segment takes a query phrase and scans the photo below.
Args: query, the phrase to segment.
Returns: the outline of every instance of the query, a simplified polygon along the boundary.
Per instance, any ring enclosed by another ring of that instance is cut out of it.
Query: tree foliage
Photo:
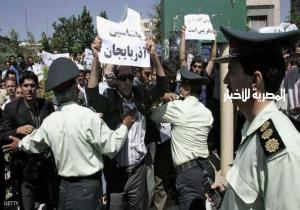
[[[9,33],[11,41],[11,47],[13,51],[17,53],[18,51],[19,46],[18,44],[19,36],[15,29],[13,27]]]
[[[34,44],[35,42],[35,38],[33,34],[33,33],[28,31],[27,34],[27,40],[29,44]]]
[[[156,38],[157,42],[160,42],[161,44],[161,6],[160,2],[156,4],[155,3],[153,10],[154,8],[155,14],[152,16],[153,20],[154,28],[153,33]]]
[[[16,52],[12,50],[11,46],[12,44],[11,39],[7,38],[9,37],[4,37],[0,35],[0,69],[6,68],[4,66],[4,62],[9,58],[7,57],[16,53]]]
[[[104,18],[107,19],[108,19],[108,17],[106,11],[104,10],[105,11],[101,11],[99,15],[99,16]]]
[[[42,32],[41,37],[40,43],[42,44],[42,50],[48,51],[49,53],[50,49],[49,40],[45,32]]]
[[[48,67],[45,66],[43,69],[43,79],[40,84],[42,88],[41,93],[40,91],[40,96],[48,100],[52,100],[54,96],[53,91],[48,91],[48,93],[45,89],[45,86],[46,82],[48,79],[48,71],[49,71]]]
[[[51,48],[60,52],[71,52],[76,42],[77,34],[77,21],[74,15],[71,18],[61,17],[57,20],[59,21],[57,24],[56,20],[52,25],[54,29],[54,31],[51,42]]]
[[[87,10],[85,5],[82,12],[76,19],[75,15],[68,18],[64,17],[59,18],[57,23],[56,20],[52,25],[54,29],[54,32],[52,37],[50,46],[52,50],[57,50],[60,52],[67,52],[72,53],[82,51],[86,48],[89,47],[92,40],[95,35],[94,27],[92,23],[92,18],[90,14]]]
[[[82,51],[86,48],[89,48],[91,42],[95,36],[95,32],[94,27],[92,23],[92,18],[89,12],[90,11],[87,11],[86,7],[84,7],[82,13],[79,18],[78,23],[78,40],[80,44],[81,51]]]
[[[298,29],[300,26],[300,0],[292,0],[291,3],[291,9],[290,22],[297,25]]]

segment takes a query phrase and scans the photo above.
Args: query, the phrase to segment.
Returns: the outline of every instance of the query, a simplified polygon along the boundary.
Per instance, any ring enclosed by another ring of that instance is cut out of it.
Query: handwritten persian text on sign
[[[149,67],[150,65],[150,56],[148,52],[145,47],[145,41],[135,42],[129,41],[125,42],[122,40],[103,40],[102,47],[100,54],[100,61],[103,63],[111,63],[117,65],[139,66],[140,67]]]
[[[197,15],[195,14],[191,14],[189,15],[185,15],[184,18],[184,23],[186,27],[186,32],[185,36],[186,40],[215,40],[215,36],[212,24],[211,24],[209,16],[205,14],[201,14]]]
[[[150,67],[150,57],[145,47],[144,35],[141,29],[141,18],[139,13],[131,9],[128,9],[126,18],[123,22],[117,23],[110,21],[100,17],[97,17],[97,26],[98,34],[102,39],[102,45],[100,53],[99,60],[103,63],[108,63],[118,65],[124,65],[144,67]]]

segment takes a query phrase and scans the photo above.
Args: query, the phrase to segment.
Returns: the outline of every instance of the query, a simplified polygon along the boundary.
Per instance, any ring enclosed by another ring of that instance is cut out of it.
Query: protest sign
[[[70,57],[69,53],[58,54],[54,54],[44,51],[42,51],[42,55],[41,56],[44,63],[47,67],[49,67],[53,61],[54,60],[60,57],[70,58],[68,57]]]
[[[141,29],[141,18],[139,13],[131,9],[128,9],[126,19],[122,22],[118,23],[110,21],[101,17],[97,17],[97,28],[98,34],[102,39],[102,46],[101,50],[99,54],[99,58],[100,62],[104,63],[108,63],[118,65],[124,65],[144,67],[150,67],[150,56],[148,52],[145,47],[145,37]]]
[[[286,23],[282,23],[278,26],[272,26],[264,27],[259,29],[259,33],[275,33],[286,32],[296,30],[298,30],[297,26],[294,24]]]
[[[105,39],[118,38],[134,39],[143,40],[145,39],[145,36],[141,28],[141,18],[139,13],[129,8],[128,7],[126,19],[123,21],[119,23],[113,22],[104,18],[97,16],[97,28],[98,34],[101,38]]]
[[[92,50],[86,48],[84,53],[85,55],[83,60],[84,66],[86,70],[91,70],[92,63],[93,59],[93,54]]]
[[[185,39],[188,40],[215,40],[215,36],[212,24],[211,24],[209,16],[205,14],[197,14],[199,15],[193,14],[189,14],[191,15],[185,15],[184,18],[184,23],[186,27]]]
[[[136,42],[134,41],[129,41],[125,42],[122,40],[113,40],[107,39],[109,40],[103,40],[102,47],[100,54],[101,61],[104,63],[110,63],[118,65],[125,65],[132,66],[149,67],[150,65],[150,59],[149,54],[145,47],[145,41]]]

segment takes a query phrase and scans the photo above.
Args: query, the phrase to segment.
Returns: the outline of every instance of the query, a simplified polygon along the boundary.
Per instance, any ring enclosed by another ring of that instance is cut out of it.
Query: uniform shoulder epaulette
[[[262,146],[264,152],[267,157],[268,157],[286,148],[286,147],[283,142],[271,119],[269,119],[258,129],[258,133],[260,138],[260,142]]]

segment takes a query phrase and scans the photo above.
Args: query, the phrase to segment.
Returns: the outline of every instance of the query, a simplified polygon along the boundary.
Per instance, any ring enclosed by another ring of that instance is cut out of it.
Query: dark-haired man
[[[28,71],[32,71],[33,73],[34,69],[33,68],[34,64],[33,57],[32,56],[28,56],[27,59],[27,63],[26,70]]]
[[[300,157],[299,153],[300,147],[300,135],[292,123],[276,106],[274,101],[281,82],[285,74],[285,63],[282,52],[282,48],[291,48],[299,40],[300,35],[299,31],[295,31],[275,34],[262,34],[255,32],[246,32],[238,31],[221,27],[221,30],[230,43],[230,55],[216,59],[216,61],[223,62],[229,62],[228,72],[224,80],[230,94],[240,95],[244,91],[249,91],[251,97],[247,100],[241,97],[232,100],[247,119],[242,131],[242,140],[237,151],[233,165],[227,174],[227,178],[228,184],[221,208],[223,210],[259,210],[290,209],[298,209],[300,205],[300,182],[299,178],[300,168]],[[224,187],[217,182],[214,187],[218,187],[222,188]]]
[[[56,176],[55,173],[55,169],[50,158],[46,157],[49,154],[35,155],[27,154],[22,151],[17,151],[12,154],[12,176],[15,180],[19,198],[19,204],[21,209],[30,210],[34,208],[35,202],[46,203],[48,208],[54,207],[55,203],[54,180]],[[23,72],[23,74],[20,81],[23,97],[6,105],[3,112],[3,120],[0,127],[1,135],[1,141],[5,144],[10,142],[9,136],[15,136],[22,138],[33,131],[35,128],[39,128],[45,118],[54,111],[53,103],[37,97],[38,79],[36,75],[32,72]]]
[[[149,109],[152,103],[160,98],[168,88],[168,81],[163,70],[158,57],[155,51],[155,45],[152,40],[148,40],[146,45],[154,64],[155,69],[157,73],[157,83],[152,89],[146,89],[144,85],[133,86],[133,67],[129,66],[116,66],[114,70],[117,87],[116,89],[107,89],[107,97],[99,94],[98,85],[98,69],[100,65],[97,54],[101,47],[101,39],[95,38],[92,48],[95,56],[93,62],[91,74],[86,91],[89,104],[98,112],[103,113],[103,118],[112,130],[119,128],[121,117],[131,109],[137,109],[136,121],[129,131],[127,140],[123,147],[114,159],[106,159],[104,170],[105,177],[107,182],[107,193],[109,201],[109,208],[112,210],[122,210],[127,209],[142,210],[143,208],[147,186],[146,183],[146,168],[144,160],[147,152],[145,142],[150,140],[150,138],[158,139],[159,135],[158,131],[150,128],[155,127],[154,123],[151,124],[146,118],[149,114]]]
[[[212,40],[211,48],[210,57],[207,63],[206,63],[202,57],[198,56],[193,57],[192,61],[191,62],[189,67],[186,60],[185,41],[185,33],[186,27],[182,25],[181,30],[181,37],[179,49],[179,54],[180,64],[181,66],[185,66],[192,72],[208,78],[212,78],[213,68],[214,70],[214,64],[213,60],[216,56],[217,52],[217,46],[216,37],[215,40]],[[199,95],[199,100],[205,105],[207,105],[207,103],[210,98],[210,93],[209,95],[210,88],[207,84],[202,86],[202,91]]]
[[[134,122],[133,116],[135,112],[131,112],[122,118],[120,128],[115,131],[110,130],[99,115],[88,108],[80,106],[76,103],[78,90],[77,89],[76,79],[79,73],[79,69],[74,62],[66,58],[59,58],[53,61],[49,69],[48,79],[46,85],[46,91],[53,90],[57,102],[59,106],[58,110],[50,115],[45,119],[40,127],[25,137],[21,140],[15,137],[10,137],[13,141],[11,144],[3,146],[4,151],[16,150],[18,147],[26,152],[39,153],[51,148],[55,161],[58,173],[60,177],[59,196],[59,209],[62,210],[76,209],[81,210],[97,210],[102,209],[99,199],[101,195],[101,176],[103,165],[102,153],[113,157],[118,152],[124,143],[129,129]]]
[[[4,80],[6,75],[6,72],[9,71],[9,70],[11,66],[11,62],[8,60],[6,61],[5,62],[5,69],[3,69],[1,75],[1,79]]]
[[[9,59],[11,63],[10,69],[8,70],[15,72],[16,75],[16,79],[19,84],[20,75],[21,73],[19,69],[18,70],[18,65],[16,57],[13,55],[12,54],[9,58]]]

